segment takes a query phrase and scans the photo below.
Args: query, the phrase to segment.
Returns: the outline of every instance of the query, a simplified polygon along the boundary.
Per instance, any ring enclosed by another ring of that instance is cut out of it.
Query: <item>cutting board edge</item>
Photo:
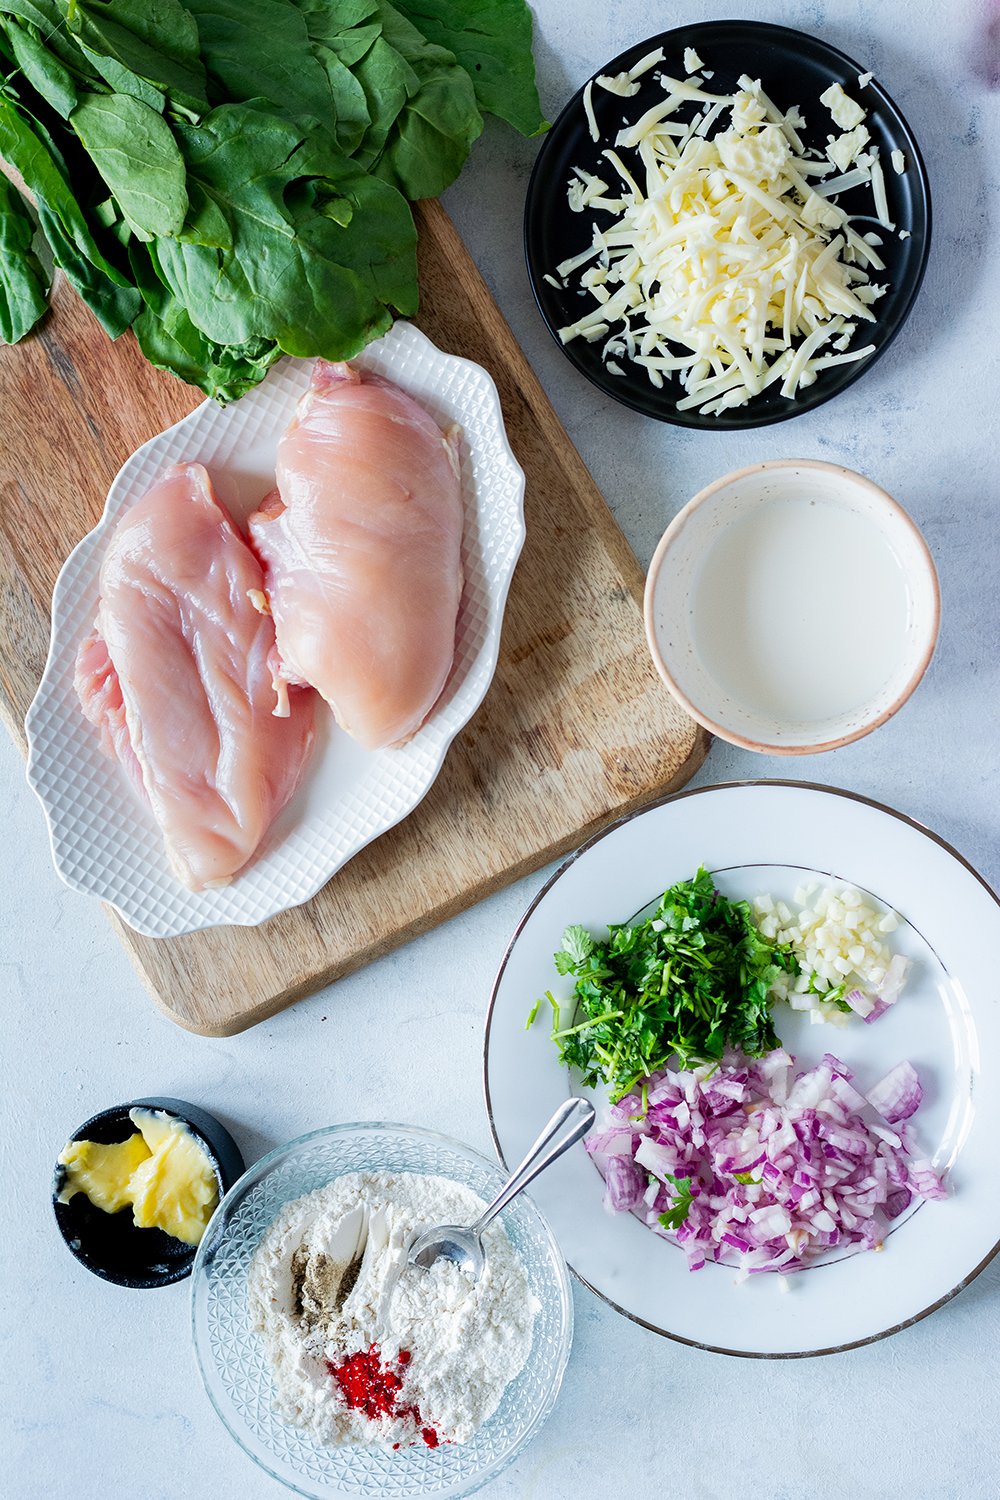
[[[647,790],[625,801],[610,814],[599,815],[578,831],[528,855],[431,909],[406,928],[395,931],[388,939],[377,941],[276,994],[230,1021],[221,1018],[218,1025],[203,1025],[170,1004],[156,990],[133,940],[134,932],[115,909],[102,902],[109,921],[126,950],[133,967],[156,1006],[170,1021],[192,1034],[218,1038],[239,1035],[307,997],[374,962],[465,911],[499,891],[585,844],[593,835],[663,797],[682,789],[702,766],[712,744],[712,735],[695,723],[690,754],[671,778],[653,791]]]

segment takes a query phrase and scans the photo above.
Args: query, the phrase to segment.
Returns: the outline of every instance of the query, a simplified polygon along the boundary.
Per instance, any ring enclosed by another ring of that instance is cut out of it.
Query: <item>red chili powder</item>
[[[383,1417],[412,1418],[420,1430],[422,1439],[429,1448],[439,1446],[439,1437],[433,1428],[424,1425],[419,1409],[412,1405],[400,1407],[396,1403],[403,1384],[402,1376],[382,1362],[380,1347],[373,1344],[368,1350],[350,1355],[337,1365],[327,1360],[327,1368],[338,1386],[346,1406],[374,1420]],[[397,1362],[399,1368],[404,1370],[413,1357],[409,1351],[400,1350]]]

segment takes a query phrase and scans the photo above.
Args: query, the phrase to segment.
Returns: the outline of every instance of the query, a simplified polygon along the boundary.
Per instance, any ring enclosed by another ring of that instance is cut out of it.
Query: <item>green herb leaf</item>
[[[141,239],[179,234],[188,210],[185,164],[168,124],[161,116],[133,96],[121,94],[84,94],[69,120],[133,230]]]
[[[558,972],[564,974],[572,972],[586,962],[596,945],[590,933],[582,926],[577,924],[567,927],[563,935],[563,948],[555,954],[555,961]]]
[[[0,155],[13,165],[36,200],[39,222],[56,262],[111,337],[117,337],[130,324],[141,308],[141,298],[128,278],[112,264],[100,249],[48,143],[43,139],[40,129],[29,124],[10,100],[0,97]]]
[[[87,58],[117,92],[131,94],[155,108],[154,98],[166,95],[173,107],[190,119],[196,119],[209,107],[196,20],[179,0],[67,0],[65,25]]]
[[[335,106],[328,73],[312,51],[303,13],[287,0],[186,0],[186,6],[197,22],[202,57],[208,74],[208,92],[213,104],[266,99],[288,119],[310,118],[328,123]],[[252,9],[252,23],[248,21],[248,9]]]
[[[472,79],[480,110],[504,119],[526,136],[539,135],[549,128],[541,113],[532,58],[532,19],[530,9],[519,0],[396,0],[397,6],[429,40],[451,51]]]
[[[72,74],[52,51],[30,30],[9,19],[3,24],[14,56],[25,77],[38,94],[64,119],[68,118],[77,102],[77,91]]]
[[[289,354],[347,359],[389,327],[392,308],[409,315],[416,307],[415,231],[407,204],[391,187],[368,176],[321,137],[305,138],[288,122],[250,105],[225,105],[213,110],[197,127],[176,127],[187,166],[194,221],[181,240],[163,239],[157,243],[157,261],[167,285],[185,305],[195,326],[217,345],[242,344],[257,337],[273,341]],[[230,241],[220,249],[205,239],[220,238],[222,230]]]
[[[48,305],[47,282],[42,268],[31,247],[34,231],[34,225],[27,207],[17,191],[4,175],[0,172],[0,340],[11,345],[25,336],[44,314]]]
[[[473,142],[484,127],[477,105],[472,80],[449,51],[430,42],[386,0],[378,0],[382,26],[381,48],[393,50],[402,63],[397,74],[406,91],[399,110],[374,156],[371,152],[371,130],[362,140],[358,159],[378,176],[393,184],[410,200],[438,196],[458,177]]]
[[[610,925],[606,942],[597,942],[582,926],[568,928],[554,962],[559,973],[576,975],[574,1024],[555,1035],[563,1062],[581,1069],[586,1084],[604,1081],[617,1099],[676,1056],[684,1066],[720,1058],[727,1044],[757,1056],[779,1045],[771,1020],[771,986],[779,972],[797,967],[790,950],[767,941],[756,928],[747,902],[731,902],[717,893],[708,872],[701,868],[693,878],[666,890],[651,917],[636,923]]]
[[[678,1189],[677,1196],[669,1209],[658,1216],[658,1221],[663,1228],[676,1231],[686,1220],[693,1200],[691,1192],[691,1179],[686,1177],[679,1178],[665,1173],[666,1179]]]

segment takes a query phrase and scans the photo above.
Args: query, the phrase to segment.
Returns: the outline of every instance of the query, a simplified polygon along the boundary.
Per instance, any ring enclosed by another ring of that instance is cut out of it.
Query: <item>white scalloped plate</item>
[[[111,486],[101,521],[75,548],[59,574],[54,591],[52,636],[45,671],[26,720],[29,755],[27,776],[46,813],[56,871],[71,886],[112,903],[135,931],[162,938],[220,925],[254,925],[309,899],[347,860],[410,813],[431,787],[451,742],[480,705],[495,671],[506,595],[524,539],[524,476],[510,449],[494,382],[479,365],[441,352],[411,324],[400,323],[356,359],[357,366],[390,377],[424,405],[443,426],[456,421],[464,431],[462,482],[466,513],[463,553],[465,584],[458,620],[455,666],[443,695],[425,726],[402,748],[369,752],[360,748],[321,711],[319,742],[299,793],[278,817],[255,861],[225,889],[190,893],[172,876],[151,814],[127,788],[122,772],[101,752],[97,737],[80,712],[72,684],[76,645],[92,625],[97,607],[99,570],[109,535],[125,510],[174,462],[197,459],[209,468],[223,501],[241,521],[272,487],[277,442],[308,385],[312,361],[284,360],[258,388],[224,410],[208,400],[181,422],[150,440],[125,463]]]
[[[875,1024],[817,1025],[779,1005],[774,1013],[778,1035],[804,1068],[829,1050],[844,1060],[864,1092],[904,1057],[913,1061],[924,1087],[924,1101],[912,1122],[921,1148],[947,1178],[949,1197],[917,1206],[896,1220],[880,1255],[836,1252],[789,1278],[761,1274],[737,1286],[733,1266],[711,1264],[692,1274],[679,1247],[652,1233],[633,1215],[604,1212],[602,1177],[581,1146],[574,1148],[532,1185],[532,1197],[551,1225],[573,1272],[619,1312],[678,1341],[723,1353],[780,1358],[841,1351],[892,1334],[932,1312],[963,1288],[1000,1248],[1000,1202],[996,1189],[996,1149],[1000,1128],[1000,1002],[997,997],[996,956],[1000,948],[1000,902],[973,869],[938,836],[901,814],[848,792],[796,782],[745,782],[681,792],[621,821],[584,844],[543,887],[517,926],[497,977],[486,1024],[485,1097],[500,1161],[517,1162],[530,1142],[531,1122],[547,1116],[574,1088],[540,1017],[529,1031],[524,1021],[534,998],[550,988],[560,1000],[572,994],[572,978],[557,976],[552,957],[567,924],[578,921],[597,933],[608,921],[626,921],[703,862],[726,894],[738,898],[767,892],[788,900],[805,876],[856,884],[904,919],[891,944],[915,962],[901,1001]]]

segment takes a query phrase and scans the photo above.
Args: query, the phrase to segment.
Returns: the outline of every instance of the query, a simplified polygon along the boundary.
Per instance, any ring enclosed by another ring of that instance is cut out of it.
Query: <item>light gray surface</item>
[[[480,1070],[483,1009],[507,935],[542,877],[532,877],[372,967],[240,1037],[210,1041],[178,1031],[152,1007],[95,903],[64,889],[52,871],[41,813],[24,784],[18,756],[0,742],[0,815],[9,876],[0,918],[0,985],[5,1015],[0,1088],[5,1206],[0,1334],[0,1440],[7,1492],[19,1500],[277,1500],[284,1490],[254,1467],[221,1429],[202,1392],[189,1345],[187,1285],[138,1294],[106,1286],[76,1266],[56,1236],[48,1201],[50,1165],[64,1140],[93,1110],[136,1095],[166,1093],[203,1103],[229,1123],[249,1159],[293,1135],[331,1121],[391,1116],[453,1133],[489,1152]],[[930,272],[908,327],[878,366],[836,402],[794,422],[753,433],[708,435],[657,426],[610,404],[570,369],[535,314],[521,258],[519,210],[536,145],[491,128],[447,203],[476,261],[643,562],[678,506],[711,479],[746,462],[785,456],[830,458],[861,469],[898,497],[922,526],[939,564],[944,604],[942,642],[926,680],[906,710],[871,738],[831,755],[790,762],[715,747],[698,781],[768,775],[825,781],[879,798],[923,820],[955,844],[995,886],[1000,880],[996,541],[998,393],[998,96],[975,79],[992,0],[798,0],[646,6],[603,0],[537,0],[537,48],[544,104],[552,117],[591,71],[634,41],[672,23],[740,14],[812,30],[873,69],[902,107],[921,141],[932,177],[936,226]],[[680,1348],[622,1320],[577,1288],[577,1339],[563,1396],[545,1431],[489,1495],[544,1500],[624,1497],[659,1489],[695,1500],[725,1500],[741,1489],[769,1500],[976,1497],[999,1494],[995,1353],[1000,1335],[1000,1260],[954,1303],[895,1339],[845,1355],[805,1362],[751,1364]]]

